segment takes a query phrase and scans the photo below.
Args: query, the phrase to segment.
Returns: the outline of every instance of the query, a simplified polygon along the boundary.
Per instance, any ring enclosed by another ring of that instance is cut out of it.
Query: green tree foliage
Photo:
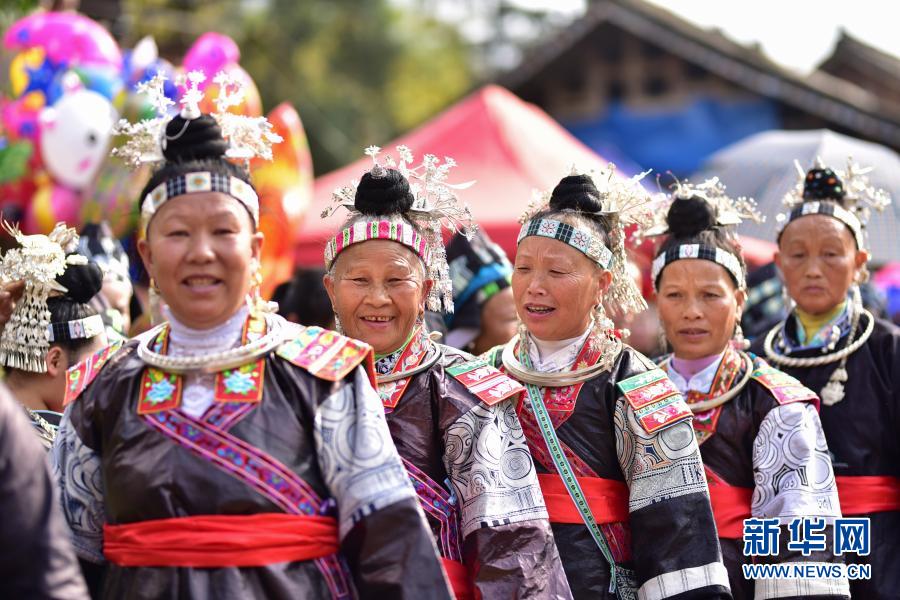
[[[242,49],[241,63],[257,83],[267,110],[284,100],[292,102],[301,114],[310,140],[316,172],[320,174],[359,158],[365,145],[382,144],[429,118],[465,94],[474,85],[468,45],[455,28],[432,18],[414,6],[403,6],[388,0],[331,0],[327,1],[269,0],[222,0],[214,3],[191,0],[125,0],[130,43],[149,33],[155,37],[163,55],[177,63],[190,43],[201,33],[212,30],[231,35]]]

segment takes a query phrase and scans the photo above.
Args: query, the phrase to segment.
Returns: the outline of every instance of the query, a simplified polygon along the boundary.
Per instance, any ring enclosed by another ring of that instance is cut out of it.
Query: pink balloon
[[[25,17],[16,22],[9,28],[4,36],[4,44],[7,48],[20,50],[35,47],[43,48],[47,57],[56,62],[75,66],[84,65],[107,65],[121,70],[122,60],[120,49],[112,36],[98,23],[80,14],[69,12],[40,12]]]
[[[39,131],[38,119],[39,110],[32,110],[26,107],[24,100],[20,99],[16,100],[3,102],[0,111],[2,118],[3,129],[15,138],[37,139]]]
[[[183,63],[184,71],[188,72],[196,70],[203,72],[207,76],[206,85],[220,71],[231,65],[238,64],[240,57],[240,52],[236,43],[228,36],[214,32],[207,32],[199,37],[186,53]]]
[[[50,233],[55,223],[62,221],[72,224],[78,223],[80,208],[80,197],[78,193],[65,187],[53,183],[45,185],[49,187],[40,187],[32,198],[26,210],[24,222],[24,231],[31,233]]]

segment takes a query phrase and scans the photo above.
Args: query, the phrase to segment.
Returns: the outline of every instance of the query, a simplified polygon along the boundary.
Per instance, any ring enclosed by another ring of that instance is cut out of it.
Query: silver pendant
[[[823,403],[827,406],[831,406],[842,400],[844,396],[844,385],[832,377],[820,392],[820,397]],[[844,372],[844,380],[846,380],[846,372]]]

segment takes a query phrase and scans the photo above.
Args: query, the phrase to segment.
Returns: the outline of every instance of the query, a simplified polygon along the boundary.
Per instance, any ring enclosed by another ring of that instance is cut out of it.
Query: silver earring
[[[750,346],[750,342],[744,336],[740,322],[740,318],[739,317],[736,323],[735,330],[733,337],[733,344],[736,349],[744,351],[748,350]]]
[[[343,331],[341,323],[339,318],[336,312],[334,314],[334,318],[335,330],[339,333],[343,334]]]

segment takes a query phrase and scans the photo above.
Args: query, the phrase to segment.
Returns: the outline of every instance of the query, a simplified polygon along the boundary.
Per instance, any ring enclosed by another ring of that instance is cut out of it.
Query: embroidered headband
[[[517,244],[527,237],[532,236],[546,237],[560,241],[572,247],[581,252],[605,270],[609,269],[613,261],[613,252],[605,246],[599,236],[587,229],[575,227],[557,220],[544,218],[530,220],[523,224],[518,235]]]
[[[353,244],[376,239],[387,240],[400,243],[414,251],[421,259],[426,266],[431,262],[431,254],[424,237],[414,230],[410,224],[401,221],[381,220],[366,221],[362,220],[344,228],[327,242],[325,250],[325,260],[326,268],[330,269],[335,259],[341,251]]]
[[[446,181],[449,170],[457,164],[452,158],[445,157],[443,163],[434,155],[426,154],[419,166],[413,166],[413,154],[407,146],[397,146],[398,161],[387,155],[382,164],[377,161],[381,148],[370,146],[364,152],[373,159],[373,168],[364,175],[361,181],[352,181],[350,185],[334,190],[333,204],[322,213],[322,218],[327,218],[339,208],[345,208],[354,224],[343,227],[325,246],[325,265],[330,269],[340,252],[350,245],[373,239],[385,239],[401,243],[412,249],[424,262],[428,278],[434,282],[427,298],[427,308],[435,312],[454,313],[453,288],[442,237],[443,227],[470,236],[472,230],[470,210],[457,197],[455,191],[470,187],[474,182],[451,184]],[[417,232],[410,224],[416,225],[421,233]]]
[[[93,338],[103,332],[105,328],[101,315],[97,314],[91,316],[66,322],[58,322],[50,323],[47,329],[49,342],[64,341]]]
[[[726,269],[734,280],[738,288],[745,288],[745,277],[738,257],[728,251],[718,247],[697,243],[693,244],[684,244],[669,248],[653,260],[651,275],[655,290],[658,289],[658,281],[662,271],[666,266],[680,259],[700,259],[712,261],[720,265]]]
[[[781,227],[779,234],[779,238],[787,224],[803,216],[818,214],[830,216],[842,222],[850,229],[853,234],[857,247],[861,249],[865,248],[863,228],[862,224],[856,215],[835,202],[827,201],[818,201],[806,202],[792,209]]]
[[[142,227],[145,231],[151,219],[161,206],[170,199],[181,195],[205,192],[221,192],[234,198],[243,204],[250,213],[255,225],[259,223],[259,200],[256,192],[251,185],[237,177],[219,172],[202,171],[181,174],[170,177],[158,185],[144,197],[141,207]]]
[[[799,177],[798,184],[783,197],[783,204],[789,209],[787,214],[779,214],[776,219],[780,225],[778,231],[779,238],[788,224],[795,220],[804,216],[819,214],[833,217],[847,226],[852,232],[858,249],[865,249],[865,229],[871,214],[871,208],[881,213],[891,202],[891,196],[884,190],[871,185],[867,176],[872,168],[861,168],[848,156],[847,167],[844,171],[834,170],[825,166],[819,157],[814,167],[805,173],[799,163],[794,161]]]

